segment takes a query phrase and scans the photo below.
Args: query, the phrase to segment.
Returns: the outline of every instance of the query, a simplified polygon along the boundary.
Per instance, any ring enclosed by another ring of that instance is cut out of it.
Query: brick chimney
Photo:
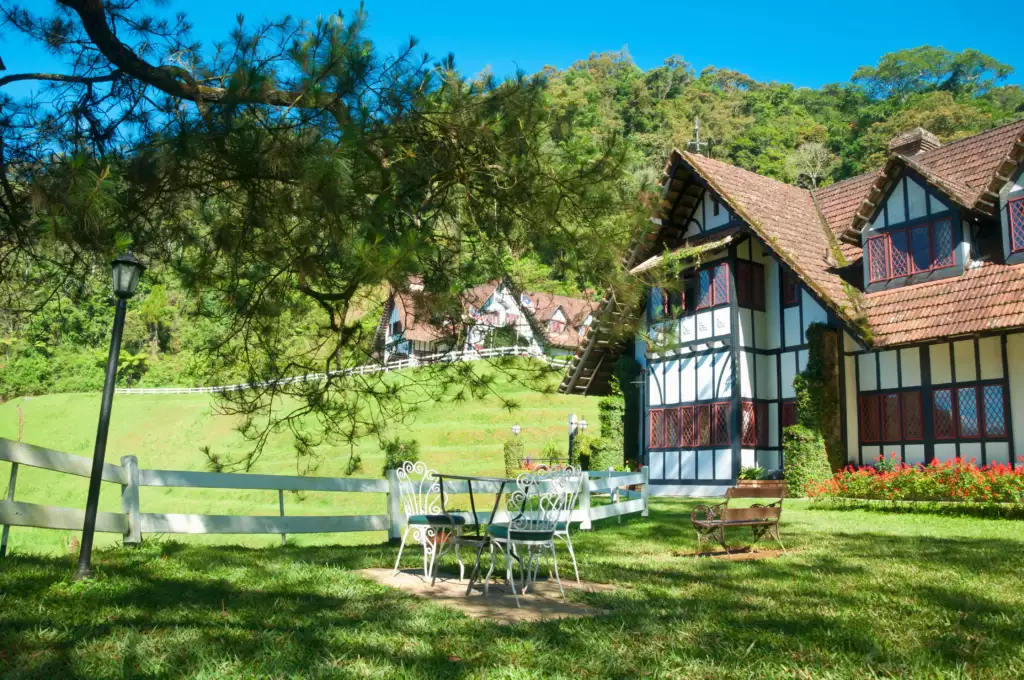
[[[921,127],[916,127],[893,138],[888,144],[888,154],[894,153],[911,157],[939,147],[941,143],[935,135]]]

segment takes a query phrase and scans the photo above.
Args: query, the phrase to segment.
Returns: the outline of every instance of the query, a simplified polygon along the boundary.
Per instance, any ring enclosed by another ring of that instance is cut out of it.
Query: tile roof
[[[1019,120],[910,157],[895,154],[891,155],[884,168],[876,174],[873,184],[866,191],[860,206],[854,213],[842,236],[849,242],[857,240],[857,236],[877,207],[889,184],[896,180],[904,166],[914,169],[927,181],[963,207],[992,215],[995,207],[994,196],[1018,163],[1024,160],[1024,120]]]
[[[1024,326],[1024,265],[1008,265],[985,263],[969,269],[959,277],[868,294],[864,295],[864,304],[876,346],[889,346],[917,342],[937,338]]]
[[[951,181],[970,188],[974,193],[979,193],[986,189],[993,175],[1016,141],[1024,135],[1024,120],[1020,120],[945,145],[914,157],[914,161],[928,168],[936,174]]]
[[[848,227],[880,171],[874,170],[812,191],[812,195],[829,228],[838,239]],[[847,261],[852,263],[861,257],[861,248],[857,245],[840,242],[840,247]]]
[[[835,244],[833,235],[819,213],[811,194],[808,190],[766,177],[717,160],[685,152],[680,155],[695,168],[698,172],[796,273],[813,290],[842,317],[853,320],[852,302],[847,296],[843,281],[835,270],[835,263],[831,262],[831,251]]]

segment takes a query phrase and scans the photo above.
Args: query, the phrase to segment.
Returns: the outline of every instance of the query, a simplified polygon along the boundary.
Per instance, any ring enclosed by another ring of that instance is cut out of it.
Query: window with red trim
[[[934,434],[936,440],[941,441],[987,438],[999,439],[1008,437],[1007,421],[1006,390],[1005,382],[973,385],[937,389],[932,392],[932,399]]]
[[[685,447],[695,447],[699,445],[698,430],[698,407],[694,406],[681,407],[681,445]]]
[[[949,389],[940,389],[933,391],[933,415],[934,435],[936,440],[948,440],[956,438],[955,414],[953,390]]]
[[[880,438],[879,413],[879,398],[877,394],[871,394],[867,395],[861,395],[859,399],[859,411],[860,439],[862,443],[867,443],[878,442]]]
[[[1007,437],[1006,416],[1006,400],[1004,387],[1000,384],[984,385],[983,390],[985,437]]]
[[[797,419],[796,404],[794,400],[784,400],[781,404],[781,427],[787,427],[797,424]]]
[[[711,413],[712,409],[710,404],[703,404],[696,407],[697,412],[698,434],[698,446],[708,446],[712,445],[712,432]]]
[[[958,432],[959,438],[980,438],[980,415],[977,396],[977,387],[962,387],[957,390]]]
[[[900,397],[898,393],[893,392],[884,394],[880,396],[881,406],[881,425],[882,423],[881,441],[889,443],[901,441]]]
[[[798,279],[795,274],[788,270],[783,270],[782,275],[782,301],[783,307],[795,306],[799,304],[799,284]]]
[[[871,393],[859,397],[860,438],[862,443],[894,443],[904,441],[919,441],[923,439],[922,399],[920,390]]]
[[[664,446],[664,409],[656,409],[650,411],[650,420],[649,424],[650,432],[649,440],[651,448],[659,448]]]
[[[664,440],[663,445],[667,447],[673,447],[678,446],[680,439],[680,409],[675,408],[665,410]]]
[[[714,421],[711,430],[712,440],[711,445],[726,445],[730,444],[730,438],[729,434],[730,426],[731,402],[718,402],[713,405],[713,417]]]
[[[741,307],[765,311],[764,268],[761,264],[745,260],[738,260],[736,264],[736,282],[737,304]]]
[[[768,446],[768,404],[761,402],[755,402],[744,400],[742,404],[741,433],[741,443],[745,446],[755,446],[764,447]]]
[[[945,217],[930,223],[921,223],[908,228],[892,229],[867,239],[865,250],[868,264],[868,279],[870,284],[950,267],[956,264],[955,245],[952,217]]]
[[[902,414],[903,436],[904,440],[914,441],[923,440],[923,413],[922,408],[921,393],[916,391],[911,392],[904,392],[902,395]]]
[[[1019,252],[1024,251],[1024,197],[1009,200],[1007,207],[1009,215],[1010,239],[1011,252]]]
[[[757,446],[756,414],[755,403],[748,401],[742,401],[741,443],[745,446]]]
[[[694,308],[699,310],[729,303],[729,276],[728,263],[723,262],[713,266],[698,271]]]

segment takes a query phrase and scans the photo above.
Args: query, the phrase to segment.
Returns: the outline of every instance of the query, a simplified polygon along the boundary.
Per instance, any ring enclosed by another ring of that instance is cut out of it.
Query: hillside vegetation
[[[427,404],[407,425],[395,427],[388,435],[419,440],[422,458],[433,468],[464,473],[502,474],[503,468],[502,445],[516,422],[521,425],[527,455],[537,456],[546,443],[555,442],[565,451],[567,415],[577,413],[598,427],[597,400],[576,396],[543,394],[499,378],[492,398]],[[201,446],[228,457],[246,452],[251,446],[235,429],[238,419],[215,414],[208,395],[120,395],[115,398],[106,460],[117,465],[122,455],[135,454],[142,469],[208,470]],[[99,393],[19,398],[0,405],[0,437],[17,438],[19,408],[23,414],[23,441],[77,455],[91,456],[99,407]],[[276,491],[142,488],[140,501],[144,512],[227,514],[279,514]],[[88,480],[53,472],[21,467],[17,484],[16,500],[83,508]],[[324,493],[286,493],[285,502],[287,514],[377,514],[385,511],[383,494],[338,494]],[[274,434],[252,472],[295,475],[305,471],[297,467],[311,462],[297,457],[288,433]],[[72,532],[12,528],[11,541],[14,551],[57,552],[67,545]],[[383,457],[376,440],[362,440],[356,449],[363,467],[352,477],[380,477]],[[343,476],[349,456],[347,448],[324,447],[318,464],[310,475]],[[379,542],[384,535],[373,533],[289,537],[297,543],[336,542],[344,543]],[[183,540],[264,545],[279,543],[279,537],[202,536]],[[104,483],[100,510],[120,511],[119,486]],[[7,488],[9,464],[0,462],[0,491]],[[112,544],[121,537],[97,534],[98,544]],[[502,400],[514,400],[519,407],[509,413]]]
[[[923,125],[945,142],[1024,117],[1024,93],[1019,86],[1002,84],[1013,68],[974,50],[955,52],[924,46],[883,55],[876,65],[859,68],[847,81],[811,89],[775,82],[759,82],[735,70],[709,67],[698,73],[680,57],[669,57],[662,66],[644,71],[624,52],[595,54],[563,70],[547,69],[542,80],[553,121],[547,133],[553,142],[597,154],[603,139],[616,134],[629,146],[629,163],[640,185],[651,185],[672,147],[684,148],[693,139],[695,118],[701,120],[704,153],[786,182],[821,186],[881,165],[888,140],[904,130]],[[153,261],[129,307],[118,384],[146,386],[223,384],[248,379],[248,367],[231,352],[212,350],[224,341],[234,310],[217,306],[209,295],[198,295],[182,284],[172,266]],[[98,265],[87,278],[66,284],[37,314],[16,316],[0,311],[0,399],[26,395],[97,390],[101,387],[111,318],[109,270]],[[583,288],[602,288],[602,273],[584,265],[573,271],[557,244],[505,241],[504,269],[525,289],[577,295]],[[275,300],[273,313],[287,333],[279,345],[300,354],[311,346],[325,319],[314,300],[294,295],[286,300]],[[364,364],[387,286],[368,287],[355,297],[348,321],[363,318],[362,341],[348,346],[348,354]],[[36,284],[27,283],[25,294],[33,293]],[[607,243],[612,251],[622,244]]]

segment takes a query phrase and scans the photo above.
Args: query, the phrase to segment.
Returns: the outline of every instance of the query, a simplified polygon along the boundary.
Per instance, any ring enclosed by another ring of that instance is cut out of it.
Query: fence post
[[[619,503],[620,495],[619,487],[616,486],[611,488],[610,492],[611,502],[615,504]],[[614,467],[609,466],[608,471],[608,475],[610,483],[613,483],[615,471]],[[622,520],[621,514],[617,514],[617,523],[621,524]]]
[[[133,455],[121,456],[121,465],[125,472],[128,481],[127,485],[122,485],[122,494],[121,498],[122,510],[128,517],[129,525],[128,530],[123,536],[123,544],[137,546],[142,543],[140,512],[139,477],[139,471],[137,457]]]
[[[592,528],[591,511],[591,498],[589,484],[590,479],[588,471],[582,471],[582,486],[580,496],[580,509],[583,516],[580,527],[581,530],[589,530]]]
[[[279,489],[278,491],[279,495],[279,504],[280,516],[283,517],[285,516],[284,505],[284,501],[283,490]],[[283,548],[286,544],[286,533],[281,533],[281,544]]]
[[[10,501],[14,500],[15,489],[19,464],[17,463],[11,463],[11,468],[9,485],[6,500]],[[0,539],[0,560],[6,556],[9,532],[10,530],[10,525],[4,525],[2,532],[2,539]]]
[[[642,517],[649,517],[649,509],[648,505],[649,501],[649,467],[645,465],[642,468],[643,479],[642,486],[642,496],[643,504]]]
[[[399,480],[395,469],[388,469],[386,474],[389,485],[389,490],[387,496],[387,512],[389,519],[389,526],[388,535],[389,541],[397,541],[401,539],[402,523],[402,514],[400,504]]]

